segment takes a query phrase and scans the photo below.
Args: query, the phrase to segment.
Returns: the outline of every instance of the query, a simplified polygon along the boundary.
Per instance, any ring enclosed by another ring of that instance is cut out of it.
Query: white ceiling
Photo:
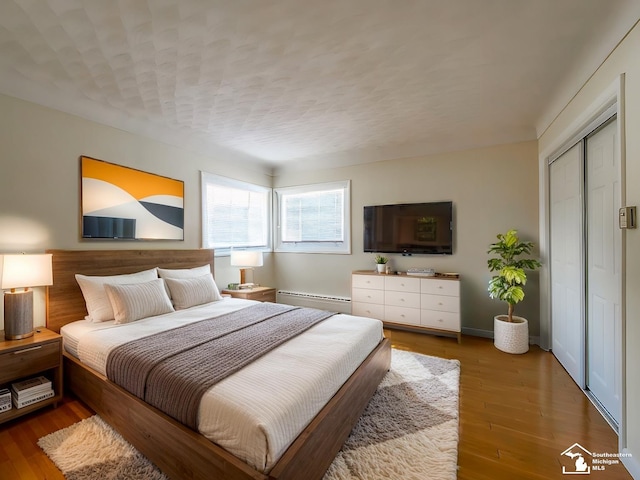
[[[351,164],[535,139],[640,17],[640,3],[636,0],[0,0],[0,92],[216,157],[243,158],[276,173],[284,168],[313,168]]]

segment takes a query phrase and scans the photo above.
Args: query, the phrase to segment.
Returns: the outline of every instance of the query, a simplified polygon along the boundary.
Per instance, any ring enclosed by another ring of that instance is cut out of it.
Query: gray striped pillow
[[[164,287],[163,280],[159,278],[145,283],[119,285],[115,284],[105,284],[104,287],[108,296],[115,315],[115,324],[122,324],[132,322],[144,318],[169,313],[174,311],[173,307]]]
[[[171,297],[176,310],[185,309],[194,306],[216,301],[222,300],[211,273],[197,277],[180,279],[176,278],[166,278],[164,279],[171,293]]]

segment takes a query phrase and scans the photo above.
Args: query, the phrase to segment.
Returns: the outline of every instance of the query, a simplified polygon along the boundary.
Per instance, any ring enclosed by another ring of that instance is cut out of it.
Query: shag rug
[[[385,480],[389,479],[418,480],[455,480],[457,472],[459,362],[393,349],[391,367],[366,409],[325,475],[324,480]],[[42,438],[37,443],[62,472],[67,480],[167,480],[162,473],[100,418],[96,415]]]

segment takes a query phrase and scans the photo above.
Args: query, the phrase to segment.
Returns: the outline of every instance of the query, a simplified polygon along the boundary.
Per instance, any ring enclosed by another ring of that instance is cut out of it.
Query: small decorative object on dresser
[[[13,392],[14,402],[14,407],[5,411],[0,410],[0,424],[40,408],[52,404],[56,405],[62,398],[63,387],[62,370],[62,336],[43,327],[38,327],[33,336],[20,340],[0,340],[0,390],[7,388]]]
[[[388,258],[384,256],[380,255],[376,255],[375,258],[375,262],[377,265],[377,272],[380,273],[386,273],[386,267],[388,262]]]
[[[461,337],[460,300],[460,284],[458,276],[444,277],[417,277],[404,274],[381,276],[365,271],[354,271],[352,275],[352,315],[381,319],[387,327],[400,326],[433,333],[446,333],[455,335],[460,343]]]
[[[517,231],[512,229],[505,234],[497,234],[498,241],[490,245],[488,253],[497,255],[498,258],[488,258],[488,267],[490,272],[498,272],[489,282],[488,290],[490,298],[505,301],[508,305],[508,314],[494,316],[494,344],[496,348],[507,353],[519,354],[526,353],[529,348],[529,337],[528,322],[525,318],[513,315],[515,305],[524,299],[524,286],[527,280],[525,270],[534,270],[542,266],[538,260],[529,258],[519,258],[523,255],[529,255],[534,247],[533,242],[520,242]]]
[[[267,302],[276,303],[276,289],[271,287],[265,287],[257,286],[257,287],[242,289],[224,289],[221,293],[232,297]]]

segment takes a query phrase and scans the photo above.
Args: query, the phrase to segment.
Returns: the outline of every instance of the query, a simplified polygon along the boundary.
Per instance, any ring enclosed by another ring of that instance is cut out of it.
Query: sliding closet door
[[[584,360],[585,356],[584,317],[584,280],[583,267],[584,263],[583,232],[583,178],[582,141],[554,161],[550,166],[550,243],[551,283],[552,349],[553,353],[579,386],[585,388]]]
[[[587,173],[586,177],[588,238],[587,255],[587,350],[587,387],[617,424],[620,420],[621,374],[622,317],[621,306],[621,232],[617,224],[617,213],[621,203],[620,182],[620,165],[617,153],[617,123],[614,119],[586,139],[586,157]]]

